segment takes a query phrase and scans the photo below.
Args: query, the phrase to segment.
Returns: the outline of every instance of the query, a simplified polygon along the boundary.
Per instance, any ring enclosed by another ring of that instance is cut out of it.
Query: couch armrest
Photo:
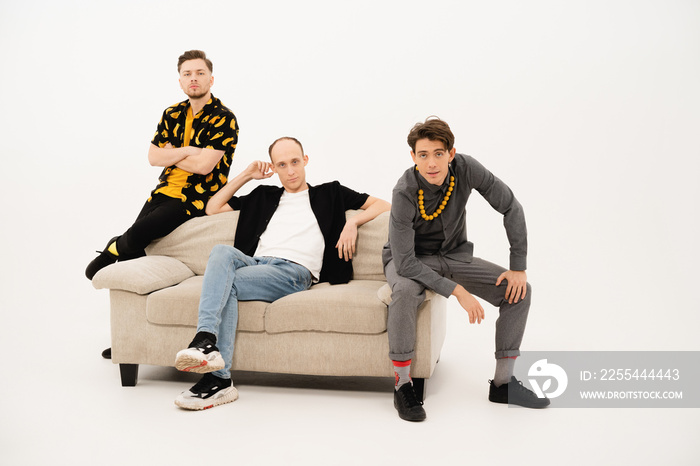
[[[388,306],[392,300],[391,296],[392,292],[390,285],[388,283],[383,286],[377,291],[377,296],[382,302]],[[433,290],[427,289],[425,291],[425,297],[424,301],[429,301],[433,299],[437,294]]]
[[[177,259],[165,256],[146,256],[135,259],[116,263],[106,267],[95,274],[92,281],[93,287],[97,289],[116,289],[128,291],[143,295],[158,290],[175,285],[195,275],[187,266]]]

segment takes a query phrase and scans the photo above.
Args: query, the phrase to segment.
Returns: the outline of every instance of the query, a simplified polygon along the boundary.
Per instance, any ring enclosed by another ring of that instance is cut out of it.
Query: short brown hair
[[[409,146],[415,152],[416,142],[421,139],[428,139],[432,141],[439,141],[443,143],[447,151],[452,150],[454,143],[454,136],[448,124],[437,117],[431,116],[421,123],[416,123],[410,131],[407,140]]]
[[[204,60],[207,67],[212,74],[213,72],[213,65],[211,61],[206,56],[206,52],[199,50],[191,50],[183,53],[178,59],[178,64],[177,68],[179,73],[182,65],[185,61],[197,59],[201,59]]]
[[[301,150],[302,156],[304,155],[304,150],[302,145],[300,141],[293,137],[287,137],[281,137],[276,140],[269,146],[268,153],[271,159],[271,153],[274,146],[279,142],[283,140],[290,140],[295,142],[299,146]]]

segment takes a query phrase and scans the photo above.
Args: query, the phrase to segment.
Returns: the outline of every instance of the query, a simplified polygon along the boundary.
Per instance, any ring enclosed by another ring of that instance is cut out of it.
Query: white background
[[[523,464],[571,462],[697,464],[697,410],[513,410],[485,402],[492,365],[494,308],[487,307],[487,323],[472,328],[456,302],[450,300],[448,340],[425,401],[429,419],[420,426],[399,421],[391,405],[390,388],[342,390],[326,381],[251,380],[236,403],[201,414],[176,410],[171,400],[194,380],[161,368],[142,368],[139,387],[120,388],[117,368],[98,357],[109,342],[108,293],[94,290],[82,274],[97,248],[131,224],[161,172],[147,163],[146,151],[164,107],[185,99],[177,84],[176,60],[185,49],[204,49],[214,63],[214,94],[237,114],[241,130],[232,173],[265,156],[271,141],[286,134],[301,139],[310,158],[306,176],[313,185],[331,179],[388,200],[397,177],[411,164],[405,135],[414,123],[434,114],[451,123],[458,151],[473,155],[511,187],[525,208],[529,232],[529,278],[535,291],[523,350],[700,350],[697,338],[700,319],[694,280],[698,262],[700,143],[700,6],[697,1],[648,1],[218,2],[0,2],[2,181],[0,336],[4,359],[0,403],[0,464],[179,464],[201,457],[250,464],[339,464],[437,461],[437,465],[513,461]],[[499,216],[476,193],[469,204],[469,233],[476,255],[507,266],[508,246]]]

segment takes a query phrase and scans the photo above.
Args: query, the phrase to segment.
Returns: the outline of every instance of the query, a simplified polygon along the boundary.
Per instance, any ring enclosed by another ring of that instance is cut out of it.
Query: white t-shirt
[[[311,208],[308,189],[298,193],[290,193],[285,191],[282,195],[278,206],[261,237],[254,255],[276,257],[288,260],[304,266],[310,271],[315,281],[318,281],[322,265],[325,246],[324,239],[316,218]]]

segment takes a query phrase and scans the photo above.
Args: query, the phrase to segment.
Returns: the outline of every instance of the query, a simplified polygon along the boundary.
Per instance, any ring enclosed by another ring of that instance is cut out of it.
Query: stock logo
[[[548,363],[546,359],[541,359],[532,364],[528,372],[529,381],[535,394],[540,398],[555,398],[564,393],[568,384],[568,378],[566,372],[559,365]],[[550,392],[552,384],[552,379],[557,380],[556,389]],[[544,383],[540,386],[536,378],[544,379]]]

